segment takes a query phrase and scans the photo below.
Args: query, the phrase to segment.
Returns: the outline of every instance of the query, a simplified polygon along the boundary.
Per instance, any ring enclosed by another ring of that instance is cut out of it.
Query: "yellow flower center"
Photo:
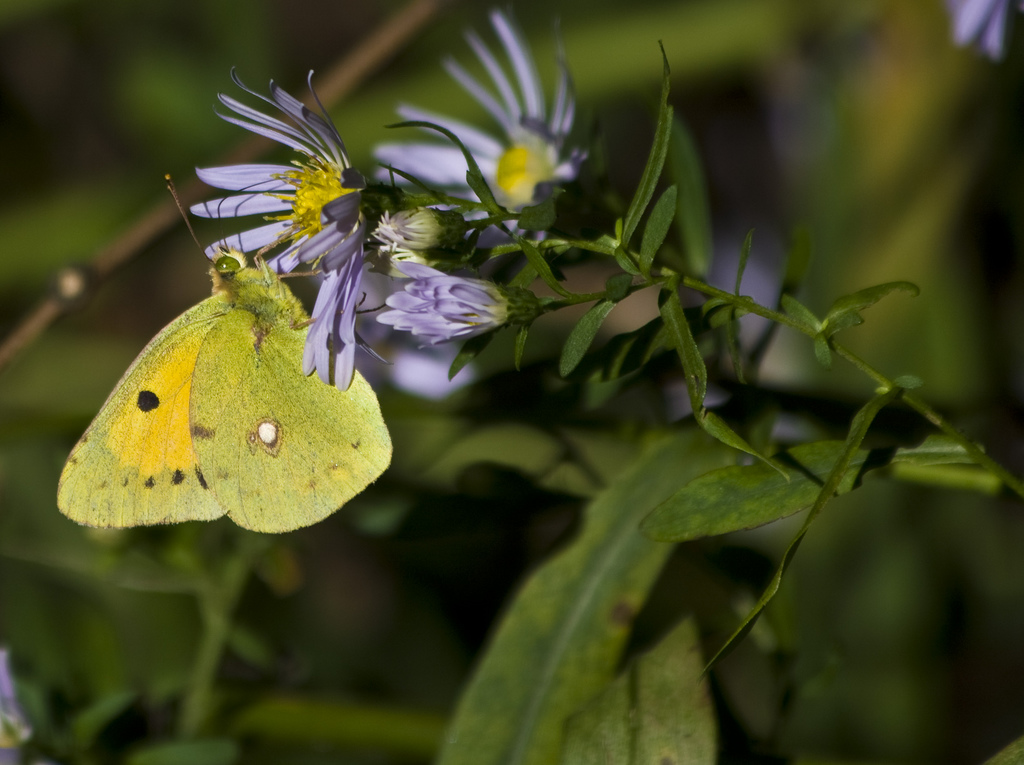
[[[505,196],[504,202],[511,208],[516,208],[533,203],[534,191],[537,184],[551,179],[554,173],[554,168],[546,150],[547,146],[543,144],[533,147],[522,144],[514,144],[503,153],[497,164],[495,181]]]
[[[323,229],[322,214],[323,207],[330,202],[354,190],[342,187],[341,169],[334,165],[318,157],[311,157],[306,164],[294,163],[298,169],[281,174],[279,178],[295,187],[294,196],[278,195],[292,204],[292,214],[267,218],[273,220],[290,220],[292,224],[287,237],[293,239],[313,236]]]

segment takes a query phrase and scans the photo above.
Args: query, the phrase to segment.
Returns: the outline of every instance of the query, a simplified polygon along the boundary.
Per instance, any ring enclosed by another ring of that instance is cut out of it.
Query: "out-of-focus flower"
[[[360,212],[361,191],[366,186],[362,175],[351,167],[339,132],[313,92],[310,73],[310,90],[319,108],[315,112],[271,82],[269,99],[251,90],[232,71],[232,79],[240,88],[283,112],[287,122],[270,116],[221,93],[218,99],[237,116],[219,115],[226,121],[290,147],[303,156],[290,165],[250,164],[197,169],[198,177],[209,185],[241,193],[195,205],[190,210],[198,216],[217,218],[262,215],[266,223],[215,242],[205,251],[212,260],[227,246],[246,252],[265,251],[284,245],[284,249],[267,261],[279,273],[289,272],[301,263],[314,264],[325,274],[313,313],[313,324],[307,336],[303,365],[305,375],[315,370],[324,382],[329,382],[332,374],[338,389],[347,390],[354,372],[356,306],[362,272],[366,224]]]
[[[9,653],[7,649],[0,649],[0,750],[17,748],[31,736],[32,730],[22,709],[16,698],[13,680],[9,663]]]
[[[386,304],[392,309],[377,316],[378,322],[392,326],[396,330],[408,331],[426,344],[469,338],[504,325],[509,315],[509,301],[496,285],[484,280],[448,275],[422,264],[407,261],[398,264],[398,269],[410,279],[404,290],[387,297]]]
[[[1003,57],[1005,41],[1011,23],[1010,8],[1013,0],[946,0],[953,22],[953,40],[958,45],[973,45],[993,60],[997,60]],[[1024,11],[1024,2],[1017,2],[1018,8]]]
[[[487,72],[496,93],[484,86],[451,58],[444,62],[445,69],[464,89],[482,105],[501,127],[504,136],[496,138],[464,123],[435,113],[403,105],[396,110],[404,119],[430,122],[446,128],[458,137],[473,156],[499,202],[514,211],[550,196],[552,186],[574,179],[585,156],[581,149],[565,150],[565,140],[573,125],[575,102],[566,65],[560,55],[558,80],[549,118],[544,96],[529,47],[521,34],[505,14],[494,9],[490,19],[514,73],[515,88],[504,68],[475,33],[467,32],[466,39]],[[374,153],[378,160],[414,176],[426,184],[447,188],[465,197],[473,194],[466,184],[466,162],[460,150],[449,144],[425,142],[405,144],[389,143],[378,146]],[[386,169],[378,174],[382,180],[388,180],[389,174]]]

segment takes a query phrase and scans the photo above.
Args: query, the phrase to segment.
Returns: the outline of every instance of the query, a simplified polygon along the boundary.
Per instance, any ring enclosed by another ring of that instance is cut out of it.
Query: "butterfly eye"
[[[238,251],[231,248],[223,248],[220,255],[215,261],[214,266],[218,273],[224,274],[235,273],[245,267],[245,263],[244,256]]]

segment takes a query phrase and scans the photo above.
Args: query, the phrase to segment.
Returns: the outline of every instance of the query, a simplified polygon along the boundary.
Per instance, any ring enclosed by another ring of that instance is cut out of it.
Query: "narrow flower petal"
[[[392,165],[428,184],[439,187],[462,186],[465,182],[467,167],[465,159],[459,149],[453,146],[441,146],[434,144],[380,144],[375,149],[375,156],[383,165]],[[496,164],[495,160],[476,156],[477,162],[486,178],[493,176]],[[388,181],[391,177],[386,167],[377,172],[377,180]]]
[[[526,116],[540,119],[544,118],[544,103],[538,76],[532,56],[524,39],[505,14],[495,10],[490,13],[490,19],[515,70],[523,95]]]
[[[454,119],[404,105],[397,112],[407,119],[427,121],[444,127],[457,136],[478,165],[497,201],[507,209],[518,210],[546,199],[556,184],[572,181],[586,152],[563,146],[575,118],[575,102],[570,78],[558,45],[558,76],[550,121],[545,118],[546,110],[545,98],[529,47],[511,19],[500,11],[492,11],[490,19],[505,56],[501,62],[475,33],[467,32],[466,40],[488,73],[493,89],[488,87],[451,58],[442,63],[450,76],[479,103],[500,126],[504,136],[498,139]],[[452,150],[439,143],[384,144],[375,148],[374,155],[378,160],[425,183],[451,190],[457,196],[474,197],[475,193],[468,185],[465,175],[466,167]],[[375,174],[379,179],[388,180],[387,170]],[[507,75],[510,68],[514,81]]]
[[[467,41],[487,71],[491,79],[505,103],[509,122],[517,125],[522,118],[523,112],[521,103],[506,75],[504,70],[487,47],[475,33],[470,31],[465,36]]]
[[[255,193],[211,200],[206,202],[193,205],[189,210],[195,215],[208,218],[235,217],[281,211],[290,209],[290,203],[286,200],[260,193]]]
[[[377,321],[402,331],[408,331],[428,344],[432,344],[471,337],[491,330],[504,324],[508,314],[508,302],[494,284],[482,280],[448,275],[427,266],[410,261],[403,261],[396,266],[401,272],[410,277],[403,292],[394,293],[385,300],[390,310],[377,315]]]
[[[213,259],[219,254],[222,248],[229,247],[236,249],[242,252],[249,252],[261,249],[276,242],[289,228],[289,223],[279,221],[273,223],[225,237],[206,248],[205,252],[208,258]]]
[[[238,165],[207,168],[196,168],[197,176],[207,185],[228,190],[241,190],[255,192],[270,192],[288,190],[292,187],[285,182],[272,176],[293,171],[293,167],[280,165],[258,164],[242,164]]]
[[[482,105],[501,126],[506,133],[514,129],[515,124],[507,109],[502,107],[489,91],[485,88],[460,65],[454,59],[448,58],[442,63],[445,70],[472,96]]]

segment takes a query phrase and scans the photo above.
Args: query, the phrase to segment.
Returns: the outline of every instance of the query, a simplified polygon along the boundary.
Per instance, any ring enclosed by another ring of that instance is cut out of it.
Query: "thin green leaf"
[[[620,268],[628,274],[635,276],[641,275],[639,267],[633,260],[630,254],[621,246],[615,248],[614,255],[613,255]]]
[[[895,291],[906,292],[913,296],[917,296],[921,290],[912,282],[899,281],[873,286],[839,298],[833,303],[825,317],[825,322],[832,324],[838,317],[848,314],[858,312],[873,305],[889,294]]]
[[[77,745],[83,750],[90,747],[101,732],[133,703],[137,697],[136,692],[122,691],[101,697],[76,715],[73,720],[72,728]]]
[[[444,127],[425,121],[406,121],[386,126],[390,128],[415,127],[427,129],[441,133],[459,148],[467,162],[467,184],[477,195],[481,201],[491,211],[497,213],[505,209],[498,204],[485,180],[483,175],[473,155],[453,132]]]
[[[963,446],[950,436],[943,434],[931,434],[921,444],[915,447],[906,447],[897,449],[892,459],[892,463],[901,463],[925,465],[952,464],[972,464],[974,461]]]
[[[538,277],[537,271],[528,261],[517,274],[509,282],[509,287],[519,287],[526,288]]]
[[[517,371],[521,370],[520,369],[530,325],[523,324],[518,330],[515,338],[514,359],[514,364]]]
[[[678,293],[678,281],[672,278],[666,285],[663,294],[665,298],[660,309],[670,339],[679,356],[683,369],[691,406],[695,414],[699,415],[703,409],[703,403],[707,387],[707,370],[683,310]]]
[[[793,318],[802,323],[808,328],[816,332],[821,329],[821,321],[810,310],[790,294],[782,294],[780,301],[781,305],[784,311]]]
[[[539,204],[522,208],[518,221],[518,227],[525,230],[546,231],[554,225],[557,216],[555,203],[557,194],[561,189],[555,189],[550,196]]]
[[[705,671],[710,668],[731,651],[752,628],[757,619],[778,590],[783,576],[810,526],[830,499],[835,495],[854,460],[873,420],[880,410],[900,394],[901,388],[895,387],[874,397],[855,414],[846,440],[839,456],[821,487],[813,504],[800,530],[788,546],[772,579],[753,608],[737,629],[710,661]]]
[[[773,456],[774,460],[788,467],[789,481],[765,463],[722,468],[697,478],[659,506],[641,524],[642,531],[654,540],[665,542],[680,542],[757,527],[789,516],[811,505],[815,500],[830,471],[844,451],[844,443],[840,441],[822,441],[802,445]],[[837,493],[842,494],[852,489],[859,470],[867,462],[868,452],[860,449],[849,463],[851,468],[837,487]]]
[[[893,379],[894,384],[906,390],[913,390],[921,387],[924,385],[924,381],[920,377],[913,375],[901,375]]]
[[[679,188],[677,203],[676,225],[683,247],[685,262],[690,273],[701,278],[706,275],[712,256],[711,224],[707,193],[707,186],[699,155],[691,135],[684,122],[678,118],[673,119],[669,155],[669,164],[671,176]]]
[[[650,763],[685,763],[689,765],[713,765],[717,760],[717,730],[707,680],[701,677],[702,666],[699,637],[695,622],[690,618],[678,626],[651,651],[638,659],[594,700],[568,721],[561,765],[592,765],[596,763],[614,763],[618,765],[646,765]]]
[[[815,335],[813,343],[815,356],[817,360],[825,369],[830,370],[832,361],[830,349],[827,338],[821,333]]]
[[[662,87],[654,141],[635,194],[629,205],[624,221],[621,242],[627,248],[641,218],[649,203],[661,174],[668,150],[669,140],[671,133],[673,109],[668,103],[668,97],[670,81],[670,71],[667,59],[662,48],[663,66]]]
[[[651,509],[694,477],[727,463],[730,453],[696,429],[692,427],[652,443],[596,496],[586,510],[581,532],[574,542],[530,576],[509,607],[457,705],[438,763],[442,765],[538,765],[557,761],[562,744],[565,720],[612,680],[631,627],[672,547],[647,540],[636,526]]]
[[[649,279],[651,266],[656,255],[666,237],[676,212],[677,187],[673,184],[665,190],[654,205],[643,232],[641,243],[640,259],[638,265],[641,273]]]
[[[784,468],[776,462],[760,453],[730,427],[716,413],[704,410],[697,418],[702,428],[708,433],[726,445],[755,457],[763,463],[776,471],[785,479],[788,475]]]
[[[232,740],[223,738],[212,738],[186,741],[177,741],[146,746],[145,748],[137,750],[126,759],[127,765],[232,765],[239,760],[241,752],[237,743]]]
[[[606,298],[614,302],[619,302],[629,295],[633,279],[629,274],[614,274],[606,280],[605,288]]]
[[[666,334],[663,321],[659,316],[636,330],[614,336],[598,350],[586,355],[574,374],[578,378],[587,379],[596,373],[600,380],[609,381],[642,367],[657,351],[666,346]]]
[[[754,231],[752,228],[747,234],[741,247],[735,281],[735,287],[734,292],[738,297],[741,292],[741,284],[752,246],[752,238]]]
[[[616,303],[606,300],[600,300],[591,307],[583,316],[570,333],[563,348],[559,364],[559,372],[562,377],[568,376],[576,367],[582,359],[592,343],[605,319],[614,307]]]
[[[727,312],[728,320],[725,324],[726,328],[726,339],[731,361],[737,380],[741,383],[747,382],[739,342],[738,333],[737,312],[734,307]],[[752,245],[753,228],[746,235],[740,252],[735,281],[734,293],[739,297],[743,277]]]
[[[549,265],[540,251],[532,241],[521,237],[516,236],[516,241],[520,246],[530,265],[548,286],[558,294],[564,296],[569,294],[562,286],[553,273]]]
[[[448,379],[452,379],[493,340],[495,332],[489,332],[469,339],[463,344],[449,368]]]

